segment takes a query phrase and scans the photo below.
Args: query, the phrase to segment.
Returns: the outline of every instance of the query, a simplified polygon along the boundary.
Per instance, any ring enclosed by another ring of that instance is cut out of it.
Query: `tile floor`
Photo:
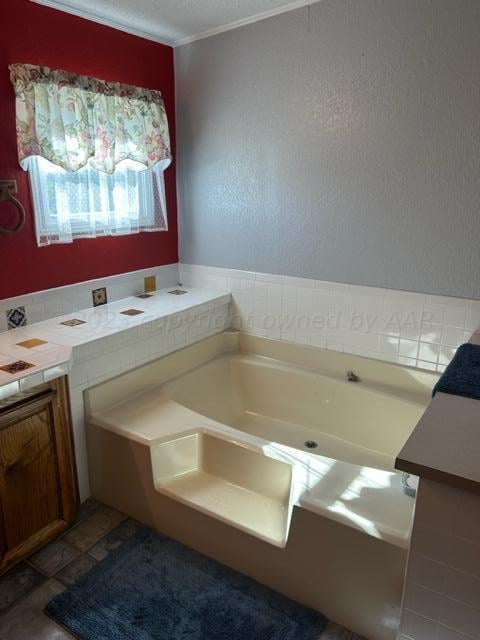
[[[77,523],[64,534],[47,545],[0,577],[0,640],[72,640],[73,636],[57,625],[43,613],[44,607],[54,596],[75,583],[78,579],[134,534],[139,524],[117,511],[90,499],[81,506]],[[360,637],[330,622],[322,635],[322,640],[362,640]]]

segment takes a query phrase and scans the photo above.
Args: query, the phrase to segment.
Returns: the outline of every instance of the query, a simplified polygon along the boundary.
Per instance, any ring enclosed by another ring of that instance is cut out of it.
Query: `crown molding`
[[[174,41],[159,37],[157,34],[138,29],[126,23],[121,22],[103,15],[84,10],[77,7],[64,0],[29,0],[32,2],[68,13],[124,32],[172,47],[174,46]]]
[[[262,12],[249,17],[228,23],[185,38],[174,39],[162,38],[154,32],[144,31],[126,23],[111,18],[104,15],[91,12],[77,7],[68,0],[29,0],[35,3],[65,12],[112,28],[169,46],[175,47],[187,44],[216,35],[284,13],[303,7],[317,3],[322,0],[294,0],[274,9]]]
[[[252,16],[229,23],[200,33],[195,35],[179,39],[173,41],[173,46],[176,47],[191,43],[198,40],[203,39],[250,24],[284,13],[303,7],[317,3],[322,0],[295,0],[280,7],[259,13]]]

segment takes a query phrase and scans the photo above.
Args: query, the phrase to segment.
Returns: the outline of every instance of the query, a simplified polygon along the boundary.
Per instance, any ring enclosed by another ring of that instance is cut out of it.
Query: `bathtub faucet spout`
[[[359,382],[360,380],[359,376],[352,371],[353,370],[348,370],[346,373],[345,377],[346,381],[351,382]]]

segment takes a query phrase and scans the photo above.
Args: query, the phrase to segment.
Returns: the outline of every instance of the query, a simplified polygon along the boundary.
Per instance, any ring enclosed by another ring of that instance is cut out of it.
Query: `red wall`
[[[175,153],[174,68],[172,48],[128,34],[25,0],[1,0],[2,26],[0,41],[0,179],[17,179],[19,198],[27,210],[27,223],[19,234],[11,236],[0,235],[0,299],[16,295],[90,279],[178,261],[178,253],[175,167],[173,162],[165,174],[168,211],[169,231],[108,238],[75,240],[72,244],[37,247],[34,232],[34,226],[27,174],[19,167],[16,148],[14,92],[9,79],[8,64],[16,62],[50,66],[97,77],[161,90],[165,101],[169,122],[173,153]],[[14,218],[13,206],[0,202],[0,227]]]

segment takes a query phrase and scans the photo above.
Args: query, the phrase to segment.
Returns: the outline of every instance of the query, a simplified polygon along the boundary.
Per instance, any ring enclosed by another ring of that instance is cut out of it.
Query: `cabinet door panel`
[[[7,547],[12,548],[61,516],[59,505],[58,467],[55,446],[55,436],[51,404],[49,404],[39,412],[0,431],[0,497],[3,507],[3,523]]]
[[[75,464],[66,379],[62,378],[50,382],[36,388],[31,392],[16,395],[8,402],[0,403],[0,574],[50,540],[74,522],[78,505],[78,496]]]

